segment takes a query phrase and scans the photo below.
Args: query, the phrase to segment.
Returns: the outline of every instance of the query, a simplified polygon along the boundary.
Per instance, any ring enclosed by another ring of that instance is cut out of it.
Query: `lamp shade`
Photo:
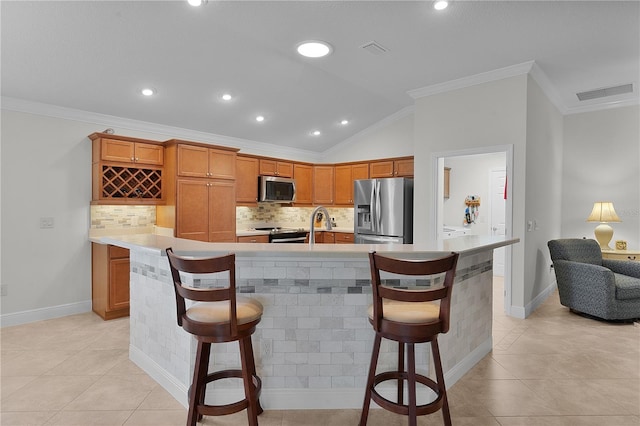
[[[622,222],[616,213],[612,202],[595,202],[591,213],[587,219],[587,222],[598,222],[602,223],[613,222]]]

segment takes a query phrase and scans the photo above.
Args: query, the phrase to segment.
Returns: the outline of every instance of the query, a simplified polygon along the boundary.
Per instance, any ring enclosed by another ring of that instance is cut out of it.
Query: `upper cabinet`
[[[108,138],[100,138],[101,151],[100,156],[101,160],[106,161],[129,163],[135,163],[162,166],[164,159],[164,147],[159,144],[155,144]]]
[[[335,167],[335,199],[334,204],[339,205],[353,205],[353,195],[354,181],[356,180],[369,178],[369,163],[357,163],[359,164],[337,165]]]
[[[274,159],[260,159],[260,165],[259,174],[262,175],[282,177],[289,178],[293,178],[294,174],[294,163],[285,161],[281,161]]]
[[[335,168],[333,165],[317,165],[313,167],[313,204],[324,205],[330,205],[334,204]]]
[[[369,174],[370,178],[401,177],[413,177],[414,173],[414,161],[413,157],[405,157],[403,158],[392,159],[372,162],[370,164]]]
[[[236,160],[236,203],[241,204],[253,204],[257,203],[258,197],[258,186],[259,164],[259,158],[237,155]]]
[[[92,204],[162,204],[164,200],[162,175],[163,177],[164,148],[161,142],[149,141],[109,134],[95,133],[89,136],[92,141]]]
[[[295,205],[311,205],[313,201],[313,166],[306,164],[295,163],[294,166],[294,177],[296,188],[296,198]]]
[[[197,145],[178,144],[177,151],[177,172],[178,176],[187,177],[213,178],[220,179],[229,179],[234,180],[236,177],[236,150],[209,148]]]

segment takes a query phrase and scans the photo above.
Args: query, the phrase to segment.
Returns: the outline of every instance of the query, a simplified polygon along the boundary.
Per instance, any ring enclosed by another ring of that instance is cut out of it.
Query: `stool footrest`
[[[408,375],[406,372],[394,371],[379,373],[374,377],[373,386],[371,393],[371,399],[381,407],[396,414],[409,415],[409,406],[400,402],[394,402],[380,395],[375,388],[380,383],[391,380],[408,380]],[[429,403],[416,406],[416,413],[418,416],[433,413],[441,409],[443,404],[443,395],[439,388],[437,383],[424,375],[416,374],[416,382],[424,385],[430,388],[437,396],[435,400]]]
[[[243,410],[248,407],[248,399],[245,397],[244,399],[230,404],[218,405],[198,404],[197,410],[200,415],[212,416],[216,416],[232,414]],[[235,369],[237,370],[223,370],[214,372],[207,375],[205,383],[209,383],[218,380],[232,378],[243,379],[243,371]],[[258,401],[261,391],[262,381],[257,375],[252,375],[252,381],[255,388],[256,398]],[[260,409],[258,415],[263,411]],[[192,390],[190,387],[189,394]]]

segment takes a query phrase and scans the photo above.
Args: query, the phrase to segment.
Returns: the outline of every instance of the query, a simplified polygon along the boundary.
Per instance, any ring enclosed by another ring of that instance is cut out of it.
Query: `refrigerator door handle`
[[[375,181],[373,181],[371,186],[370,209],[370,215],[371,231],[375,232],[376,230],[376,220],[377,222],[376,215],[376,188]]]
[[[380,190],[381,182],[377,180],[375,181],[376,189],[376,232],[379,233],[381,229],[381,209]]]

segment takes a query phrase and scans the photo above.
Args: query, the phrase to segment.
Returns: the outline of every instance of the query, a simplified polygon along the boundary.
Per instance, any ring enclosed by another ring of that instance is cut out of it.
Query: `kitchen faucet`
[[[314,231],[315,227],[314,222],[315,222],[315,218],[318,212],[323,212],[325,220],[326,230],[331,230],[332,227],[328,211],[324,206],[317,206],[311,214],[310,222],[309,244],[312,245],[315,243],[315,235]]]

